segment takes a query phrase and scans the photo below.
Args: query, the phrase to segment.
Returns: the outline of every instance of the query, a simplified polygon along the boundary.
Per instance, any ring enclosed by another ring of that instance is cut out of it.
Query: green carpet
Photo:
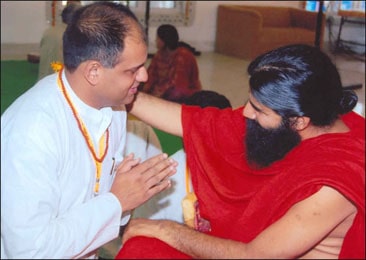
[[[19,61],[1,61],[1,115],[9,105],[19,96],[35,84],[37,80],[38,76],[38,64],[31,63],[25,60]],[[154,129],[161,143],[163,151],[170,155],[171,155],[183,147],[181,138],[176,136],[171,135],[159,130]]]
[[[183,148],[182,139],[182,138],[175,136],[159,130],[158,129],[154,129],[154,130],[158,137],[160,141],[162,148],[163,151],[169,155],[171,155],[177,151]]]
[[[1,115],[9,105],[20,95],[35,84],[37,80],[38,76],[38,64],[30,63],[27,61],[1,61]]]

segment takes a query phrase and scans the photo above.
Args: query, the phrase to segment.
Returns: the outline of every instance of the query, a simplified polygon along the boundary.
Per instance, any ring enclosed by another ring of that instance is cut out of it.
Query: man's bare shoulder
[[[356,211],[345,219],[330,233],[308,252],[304,255],[299,258],[308,259],[339,259],[339,254],[341,250],[344,238],[346,234],[351,226],[356,215]]]
[[[357,213],[356,207],[345,197],[336,190],[328,186],[324,186],[315,194],[308,198],[313,203],[319,203],[320,206],[323,203],[327,203],[327,206],[322,210],[316,213],[326,215],[326,218],[320,218],[321,224],[324,227],[319,227],[320,230],[330,229],[330,231],[306,253],[299,258],[329,259],[338,258],[343,244],[343,241],[354,220]],[[316,226],[320,223],[314,224]]]

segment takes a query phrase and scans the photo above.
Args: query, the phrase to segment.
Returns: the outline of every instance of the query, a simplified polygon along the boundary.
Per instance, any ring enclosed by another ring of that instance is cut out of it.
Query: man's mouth
[[[138,92],[138,87],[133,87],[130,89],[130,93],[135,94]]]

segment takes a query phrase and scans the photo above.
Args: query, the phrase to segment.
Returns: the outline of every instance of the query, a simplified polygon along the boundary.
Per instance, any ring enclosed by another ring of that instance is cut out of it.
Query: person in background
[[[158,51],[153,57],[148,68],[148,80],[141,88],[142,91],[164,99],[180,103],[184,102],[184,99],[196,92],[202,89],[201,83],[199,77],[199,71],[196,59],[193,53],[187,48],[178,46],[179,40],[178,30],[172,25],[168,24],[164,24],[159,26],[157,30],[156,43]]]
[[[279,48],[259,56],[248,66],[250,92],[246,106],[234,109],[200,108],[196,106],[188,106],[166,101],[141,92],[137,95],[130,112],[153,126],[182,137],[191,173],[193,188],[198,200],[194,221],[199,225],[194,228],[169,220],[132,219],[123,233],[123,247],[115,258],[149,258],[172,259],[176,258],[221,259],[282,259],[293,258],[332,259],[363,259],[365,255],[365,118],[352,111],[357,101],[357,95],[351,90],[343,89],[339,73],[329,57],[317,47],[305,45],[292,45]]]
[[[232,108],[232,106],[228,98],[221,94],[215,91],[209,90],[202,90],[195,93],[191,96],[186,99],[185,98],[184,104],[187,105],[192,105],[199,106],[203,108],[208,107],[216,107],[220,109],[231,108]]]
[[[160,141],[153,128],[145,123],[137,119],[129,119],[128,117],[127,124],[127,131],[126,144],[125,155],[133,153],[135,158],[139,158],[143,161],[156,155],[162,153],[162,149]]]
[[[28,259],[40,258],[49,259],[96,258],[98,249],[108,242],[118,237],[120,230],[130,217],[130,211],[161,191],[170,187],[169,177],[176,172],[177,163],[166,155],[161,153],[143,162],[134,158],[133,154],[124,156],[126,141],[126,124],[127,114],[125,106],[133,101],[140,83],[147,80],[147,72],[144,66],[147,58],[147,43],[143,28],[129,8],[123,5],[110,2],[96,2],[79,8],[74,14],[72,21],[67,27],[63,37],[64,67],[57,73],[45,77],[13,102],[1,116],[1,258]]]
[[[143,204],[135,209],[132,214],[133,218],[167,219],[183,223],[184,221],[181,202],[187,194],[186,186],[187,184],[191,187],[190,179],[188,175],[186,180],[187,169],[185,149],[180,149],[171,156],[174,161],[178,162],[177,172],[171,178],[172,187],[168,190],[163,191],[147,201]],[[208,90],[200,90],[185,100],[185,105],[193,105],[202,107],[215,107],[221,109],[232,107],[230,101],[223,95],[214,91]]]
[[[42,36],[40,44],[40,57],[38,75],[38,81],[47,75],[55,73],[54,72],[51,66],[51,62],[59,62],[63,63],[63,56],[62,37],[67,25],[71,22],[72,17],[73,13],[82,5],[72,2],[67,4],[61,13],[62,23],[56,24],[55,26],[51,26],[45,30]]]

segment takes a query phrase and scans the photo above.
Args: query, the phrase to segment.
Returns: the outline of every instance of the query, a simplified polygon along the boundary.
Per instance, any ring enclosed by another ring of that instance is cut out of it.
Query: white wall
[[[9,45],[10,44],[31,44],[37,47],[43,32],[49,25],[46,18],[46,1],[1,1],[1,44]],[[222,4],[235,4],[284,6],[301,7],[301,1],[196,1],[196,7],[194,21],[192,26],[184,27],[177,27],[180,35],[180,39],[189,43],[197,49],[201,51],[213,51],[215,38],[217,5]],[[157,27],[151,26],[149,29],[149,50],[155,50],[155,36]]]
[[[46,18],[46,1],[1,1],[1,43],[14,43],[18,44],[31,43],[39,43],[43,32],[48,26]]]

